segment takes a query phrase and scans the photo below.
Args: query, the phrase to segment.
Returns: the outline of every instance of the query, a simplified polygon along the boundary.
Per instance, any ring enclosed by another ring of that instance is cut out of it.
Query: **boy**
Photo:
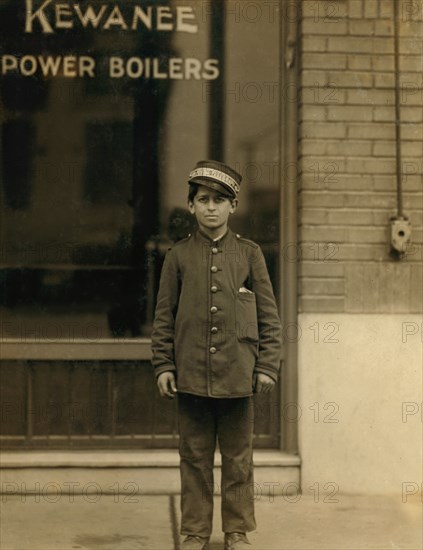
[[[258,245],[231,232],[228,226],[228,218],[236,209],[241,176],[227,165],[214,161],[200,161],[189,177],[188,207],[198,222],[198,231],[175,244],[167,253],[162,270],[152,335],[153,363],[161,396],[172,398],[178,392],[179,444],[181,480],[181,534],[186,536],[181,549],[206,550],[211,533],[213,508],[213,462],[217,438],[222,458],[222,526],[225,533],[225,550],[238,550],[251,547],[246,534],[256,528],[254,516],[252,444],[253,434],[253,392],[266,393],[272,390],[277,379],[280,360],[281,329],[274,297],[263,255]]]

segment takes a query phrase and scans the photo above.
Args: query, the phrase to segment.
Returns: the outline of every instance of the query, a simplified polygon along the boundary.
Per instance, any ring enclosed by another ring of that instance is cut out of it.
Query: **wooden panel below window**
[[[3,448],[112,448],[165,448],[178,446],[178,432],[176,402],[160,399],[150,361],[117,361],[0,361],[0,381],[1,415],[0,442]],[[279,442],[278,431],[279,422],[278,403],[273,396],[255,396],[255,443],[257,447],[278,447]]]

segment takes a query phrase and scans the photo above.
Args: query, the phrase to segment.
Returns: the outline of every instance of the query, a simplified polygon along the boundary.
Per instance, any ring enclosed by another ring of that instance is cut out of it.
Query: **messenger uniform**
[[[173,371],[176,377],[178,392],[182,494],[182,534],[209,537],[211,532],[213,501],[213,461],[217,437],[222,457],[222,518],[224,532],[247,532],[255,529],[253,502],[253,470],[252,455],[254,374],[263,373],[277,381],[280,360],[281,328],[271,284],[263,255],[259,245],[229,230],[217,240],[212,240],[200,230],[178,242],[168,251],[163,264],[152,336],[153,363],[157,377],[165,371]]]

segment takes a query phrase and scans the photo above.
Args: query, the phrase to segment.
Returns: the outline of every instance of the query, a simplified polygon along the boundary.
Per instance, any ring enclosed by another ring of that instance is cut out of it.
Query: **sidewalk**
[[[101,550],[179,550],[179,497],[174,495],[88,495],[49,494],[45,495],[4,495],[1,503],[0,548],[4,550],[73,550],[78,549]],[[257,496],[256,507],[258,530],[249,536],[254,545],[251,549],[266,550],[353,550],[370,549],[375,550],[402,549],[422,550],[423,525],[422,508],[419,498],[403,503],[400,497],[378,497],[335,495],[331,499],[326,495],[283,496],[275,491],[273,502],[269,495]],[[223,536],[220,530],[220,498],[216,497],[215,526],[210,550],[223,550]]]

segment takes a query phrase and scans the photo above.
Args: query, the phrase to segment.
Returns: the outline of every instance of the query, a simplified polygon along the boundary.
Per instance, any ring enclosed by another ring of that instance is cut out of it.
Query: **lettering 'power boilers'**
[[[166,58],[134,57],[124,58],[112,55],[108,60],[108,76],[113,79],[127,77],[133,79],[141,79],[199,80],[212,80],[217,79],[220,73],[218,59],[207,59],[203,61],[196,58]],[[26,55],[19,57],[15,55],[6,54],[0,57],[0,75],[19,74],[24,77],[41,76],[46,77],[83,78],[94,78],[96,74],[96,59],[89,56],[58,56]]]

